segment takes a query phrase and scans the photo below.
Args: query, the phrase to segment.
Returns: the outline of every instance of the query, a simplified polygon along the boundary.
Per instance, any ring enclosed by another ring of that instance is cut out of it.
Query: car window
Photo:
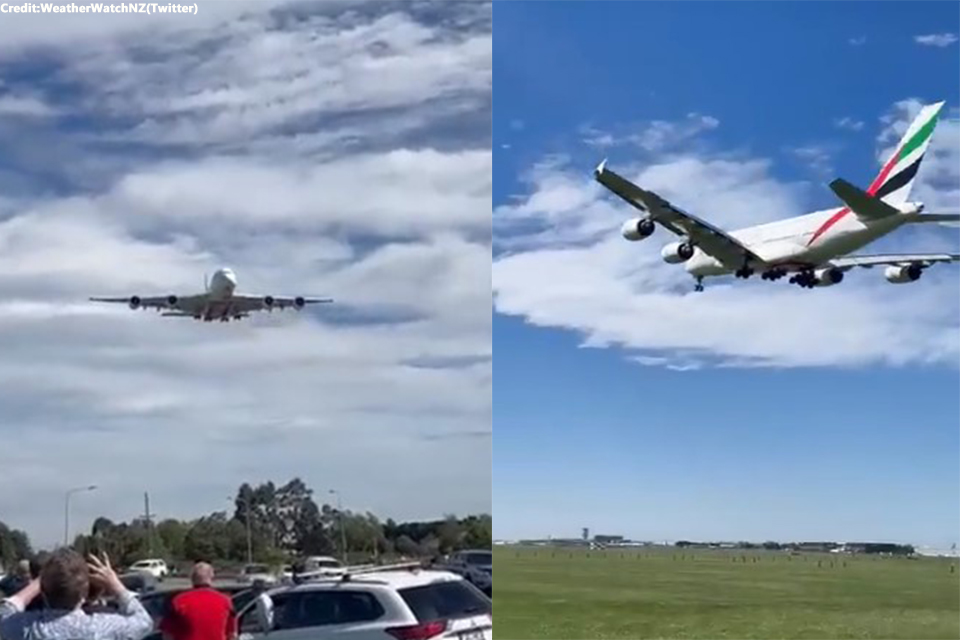
[[[400,595],[420,622],[428,622],[438,620],[464,618],[488,613],[492,613],[492,602],[473,586],[462,580],[441,582],[399,590]]]
[[[467,563],[475,565],[492,565],[492,554],[488,553],[472,553],[466,555]]]
[[[374,595],[366,592],[336,590],[338,591],[309,591],[283,594],[274,597],[274,630],[284,630],[373,621],[384,615],[385,611]]]

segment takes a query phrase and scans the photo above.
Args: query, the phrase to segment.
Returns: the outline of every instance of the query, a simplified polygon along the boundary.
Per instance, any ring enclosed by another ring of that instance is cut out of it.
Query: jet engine
[[[172,307],[176,306],[178,301],[178,297],[175,295],[172,295],[168,296],[167,301],[168,306]]]
[[[817,286],[822,287],[830,286],[838,284],[843,281],[844,273],[841,269],[834,267],[829,268],[819,269],[815,271],[815,281]]]
[[[638,241],[646,238],[653,234],[655,230],[655,223],[651,220],[647,218],[635,218],[624,223],[621,229],[621,233],[624,238],[630,241]]]
[[[298,309],[302,309],[305,305],[305,299],[299,296],[294,299],[294,303],[295,305]]]
[[[264,305],[269,308],[272,308],[276,300],[272,297],[274,296],[267,295],[264,299]]]
[[[913,282],[919,279],[922,274],[922,267],[916,263],[904,266],[888,266],[884,272],[884,276],[888,282],[896,284]]]
[[[135,310],[139,308],[141,303],[141,300],[139,296],[131,296],[129,303],[130,308]]]
[[[690,242],[676,242],[664,246],[661,252],[661,256],[666,263],[675,264],[685,262],[693,256],[695,248]]]

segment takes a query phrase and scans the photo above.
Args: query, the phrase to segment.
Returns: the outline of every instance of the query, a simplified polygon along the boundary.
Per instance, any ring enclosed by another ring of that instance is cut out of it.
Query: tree
[[[418,555],[420,550],[418,544],[413,539],[406,535],[400,535],[396,540],[395,547],[397,552],[405,556],[413,556]]]
[[[24,531],[9,528],[5,523],[0,522],[0,564],[4,567],[10,567],[20,560],[30,558],[33,554],[33,552],[29,537]]]

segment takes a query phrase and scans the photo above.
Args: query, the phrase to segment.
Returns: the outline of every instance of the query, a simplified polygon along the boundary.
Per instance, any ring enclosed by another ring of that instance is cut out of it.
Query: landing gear
[[[787,272],[783,269],[777,268],[766,271],[761,274],[761,278],[764,280],[774,281],[779,279],[785,276]]]
[[[704,287],[702,283],[703,279],[702,275],[695,278],[696,282],[694,289],[695,292],[700,292],[704,291]]]
[[[790,278],[789,282],[792,284],[796,284],[801,287],[813,289],[817,283],[816,277],[812,270],[803,270]]]
[[[735,271],[735,276],[738,278],[747,279],[754,274],[754,270],[749,267],[745,266]]]

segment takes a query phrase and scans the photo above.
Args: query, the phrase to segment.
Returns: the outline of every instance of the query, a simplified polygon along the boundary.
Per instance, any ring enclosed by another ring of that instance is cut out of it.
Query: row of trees
[[[80,552],[105,551],[122,566],[149,557],[161,557],[171,562],[205,560],[221,563],[244,562],[250,557],[256,562],[281,563],[309,555],[344,555],[351,562],[398,555],[422,557],[444,554],[460,548],[489,548],[492,544],[492,518],[487,514],[460,519],[451,515],[440,521],[397,523],[389,519],[382,523],[376,515],[342,510],[328,504],[317,505],[310,488],[298,477],[280,486],[268,481],[255,487],[246,482],[238,488],[232,512],[219,511],[188,521],[167,519],[154,523],[143,517],[120,523],[101,517],[93,523],[90,533],[76,536],[73,546]],[[21,531],[5,535],[6,528],[0,528],[0,553],[10,546],[10,560],[30,554],[29,541]],[[3,541],[17,539],[20,546]]]
[[[33,550],[28,535],[23,531],[9,528],[6,524],[0,521],[0,570],[7,567],[12,567],[19,559],[30,558],[33,554]]]

